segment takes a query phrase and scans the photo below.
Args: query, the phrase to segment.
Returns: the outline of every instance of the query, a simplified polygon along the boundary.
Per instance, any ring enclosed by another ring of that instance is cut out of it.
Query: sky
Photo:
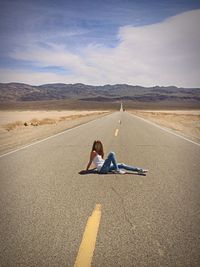
[[[81,83],[93,85],[116,84],[128,84],[146,86],[168,86],[172,85],[189,88],[200,87],[200,0],[87,0],[36,0],[32,1],[26,0],[0,0],[0,82],[21,82],[34,85],[39,85],[49,83]]]

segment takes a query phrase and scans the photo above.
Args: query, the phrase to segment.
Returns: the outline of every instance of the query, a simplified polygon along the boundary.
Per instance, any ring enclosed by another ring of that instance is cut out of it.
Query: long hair
[[[92,151],[95,150],[98,154],[102,156],[102,159],[104,157],[104,153],[103,146],[102,142],[98,140],[95,140],[92,147]]]

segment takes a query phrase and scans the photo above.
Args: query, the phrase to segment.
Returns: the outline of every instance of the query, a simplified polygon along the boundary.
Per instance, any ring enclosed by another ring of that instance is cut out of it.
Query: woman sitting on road
[[[106,160],[103,159],[104,155],[103,146],[101,142],[102,141],[96,140],[98,141],[94,141],[90,155],[90,159],[86,169],[88,171],[92,163],[93,162],[96,167],[96,168],[100,174],[105,174],[109,172],[112,172],[120,174],[125,174],[125,170],[136,172],[138,172],[138,174],[143,174],[147,172],[149,170],[143,170],[145,169],[130,166],[126,165],[123,163],[117,163],[116,157],[114,152],[110,152],[107,157]]]

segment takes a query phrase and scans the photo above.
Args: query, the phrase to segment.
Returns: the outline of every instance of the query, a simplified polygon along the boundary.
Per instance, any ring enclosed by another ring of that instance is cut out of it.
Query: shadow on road
[[[78,173],[81,175],[92,174],[107,175],[112,175],[117,173],[111,172],[110,172],[106,174],[101,174],[96,170],[98,169],[92,169],[90,170],[82,170]],[[126,175],[128,174],[129,175],[143,176],[146,176],[146,174],[141,174],[130,172],[127,172],[121,176]]]
[[[78,173],[82,175],[89,174],[98,174],[98,173],[97,169],[92,169],[90,170],[83,170]]]

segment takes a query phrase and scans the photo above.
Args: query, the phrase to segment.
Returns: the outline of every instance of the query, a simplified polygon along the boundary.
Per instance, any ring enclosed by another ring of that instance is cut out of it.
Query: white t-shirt
[[[104,160],[101,155],[98,154],[94,157],[93,162],[96,167],[99,172],[104,163]]]

